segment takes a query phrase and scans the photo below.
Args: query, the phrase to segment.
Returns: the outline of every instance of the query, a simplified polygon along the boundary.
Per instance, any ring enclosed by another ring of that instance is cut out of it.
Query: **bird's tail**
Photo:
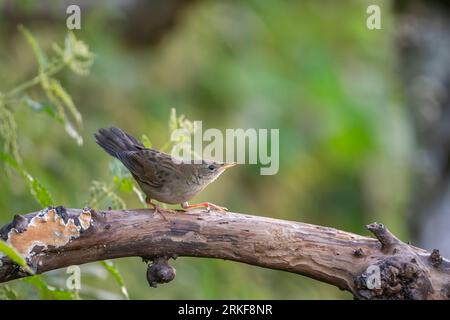
[[[112,127],[110,128],[101,128],[98,132],[94,134],[96,141],[103,149],[111,155],[117,158],[120,158],[120,153],[128,151],[135,151],[140,150],[144,147],[142,143],[132,136],[128,134],[119,128]]]

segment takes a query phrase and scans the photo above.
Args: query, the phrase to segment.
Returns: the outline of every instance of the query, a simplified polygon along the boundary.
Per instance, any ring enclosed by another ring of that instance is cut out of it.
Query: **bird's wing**
[[[144,149],[136,151],[124,151],[119,153],[118,157],[121,161],[128,169],[136,180],[140,183],[148,185],[155,188],[159,188],[163,186],[161,171],[161,154],[155,150],[149,149]]]

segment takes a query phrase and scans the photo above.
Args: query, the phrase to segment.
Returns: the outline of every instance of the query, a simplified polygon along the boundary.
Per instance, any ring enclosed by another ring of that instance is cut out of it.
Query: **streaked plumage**
[[[147,148],[140,142],[132,136],[118,128],[112,127],[113,128],[101,129],[94,135],[98,144],[107,152],[121,161],[130,172],[141,188],[146,195],[149,203],[151,198],[167,204],[174,204],[181,203],[184,209],[190,206],[186,203],[206,187],[210,183],[214,181],[226,168],[230,167],[235,164],[226,164],[203,160],[201,164],[189,163],[182,163],[174,162],[172,157],[167,154],[151,148]],[[212,206],[215,205],[205,203]]]

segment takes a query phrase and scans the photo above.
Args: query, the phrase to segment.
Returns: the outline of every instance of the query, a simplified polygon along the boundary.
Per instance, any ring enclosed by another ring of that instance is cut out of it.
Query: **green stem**
[[[51,76],[57,73],[63,69],[69,62],[70,61],[62,61],[60,62],[55,64],[51,67],[50,67],[46,70],[38,74],[38,75],[31,79],[22,83],[3,95],[3,97],[5,100],[14,96],[25,90],[30,88],[40,83],[42,75],[45,74],[48,76]]]

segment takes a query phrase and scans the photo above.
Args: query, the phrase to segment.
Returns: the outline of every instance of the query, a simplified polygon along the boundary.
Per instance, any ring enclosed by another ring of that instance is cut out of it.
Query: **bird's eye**
[[[215,166],[211,164],[211,165],[208,166],[208,169],[212,171],[216,170],[215,169]]]

